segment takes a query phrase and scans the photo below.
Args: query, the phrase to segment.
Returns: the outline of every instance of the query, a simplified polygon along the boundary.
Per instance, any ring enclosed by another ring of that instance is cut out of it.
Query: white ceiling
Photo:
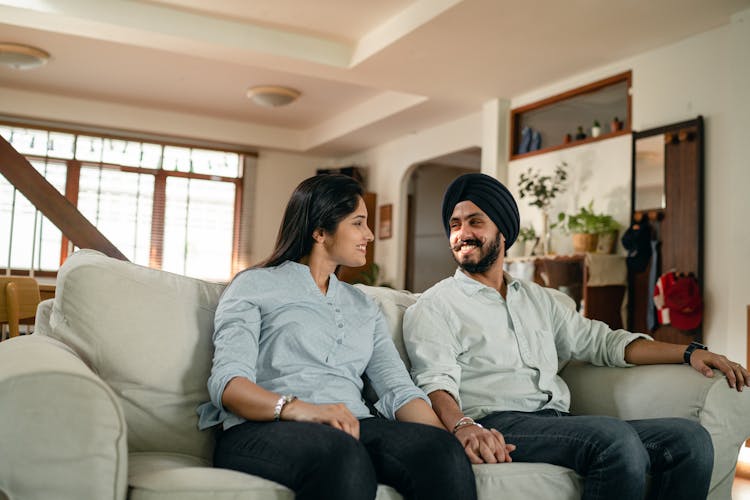
[[[344,155],[478,111],[482,103],[495,97],[510,98],[592,68],[631,56],[728,23],[731,14],[750,7],[750,0],[631,0],[618,2],[597,0],[237,0],[0,0],[0,42],[29,43],[53,54],[50,62],[38,70],[18,71],[0,66],[0,87],[91,99],[280,128],[296,138],[303,134],[305,141],[290,140],[290,149],[328,155]],[[275,83],[299,89],[303,96],[289,107],[270,109],[254,106],[244,95],[249,86]],[[265,147],[249,138],[244,147]]]

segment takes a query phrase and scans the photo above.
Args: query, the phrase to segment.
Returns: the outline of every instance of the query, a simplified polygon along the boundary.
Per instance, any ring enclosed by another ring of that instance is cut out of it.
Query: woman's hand
[[[455,433],[456,438],[461,442],[468,457],[473,464],[512,462],[510,453],[516,449],[515,445],[505,443],[503,435],[498,431],[494,429],[486,429],[476,425],[466,425],[459,428]]]
[[[319,405],[305,402],[298,399],[285,405],[280,416],[281,420],[285,420],[305,422],[311,422],[325,424],[345,432],[356,439],[359,439],[359,421],[344,404],[323,404]]]

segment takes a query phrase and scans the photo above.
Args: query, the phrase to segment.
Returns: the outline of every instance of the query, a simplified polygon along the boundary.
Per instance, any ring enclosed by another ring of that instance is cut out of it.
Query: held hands
[[[494,429],[486,429],[476,424],[459,426],[454,433],[464,447],[465,452],[472,464],[512,462],[510,453],[516,449],[516,446],[512,444],[506,444],[502,434]]]
[[[311,422],[325,424],[345,432],[356,439],[359,439],[359,421],[344,404],[323,404],[319,405],[305,402],[298,399],[286,405],[281,413],[281,420],[285,420],[305,422]]]
[[[690,356],[690,363],[693,368],[707,377],[713,377],[713,373],[712,368],[716,368],[725,374],[728,383],[731,388],[735,388],[738,392],[742,392],[744,386],[750,387],[750,372],[738,363],[731,361],[724,356],[705,350],[694,350]]]

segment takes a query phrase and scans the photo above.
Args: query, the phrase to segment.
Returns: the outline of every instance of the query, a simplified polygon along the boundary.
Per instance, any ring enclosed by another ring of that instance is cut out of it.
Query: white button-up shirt
[[[436,390],[445,390],[455,398],[466,415],[476,419],[496,411],[536,411],[542,409],[570,410],[570,391],[558,372],[568,360],[575,359],[602,366],[630,366],[624,359],[625,346],[635,339],[651,337],[622,330],[612,330],[603,322],[587,319],[555,299],[541,286],[505,275],[507,287],[506,299],[496,290],[469,277],[459,269],[454,276],[441,281],[423,294],[406,312],[404,318],[404,340],[412,366],[412,378],[428,394]]]

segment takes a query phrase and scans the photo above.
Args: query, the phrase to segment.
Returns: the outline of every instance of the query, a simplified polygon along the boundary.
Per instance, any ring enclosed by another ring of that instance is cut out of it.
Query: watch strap
[[[697,349],[704,350],[708,350],[707,346],[693,340],[687,347],[683,354],[683,359],[685,364],[690,364],[690,359],[693,352]]]

